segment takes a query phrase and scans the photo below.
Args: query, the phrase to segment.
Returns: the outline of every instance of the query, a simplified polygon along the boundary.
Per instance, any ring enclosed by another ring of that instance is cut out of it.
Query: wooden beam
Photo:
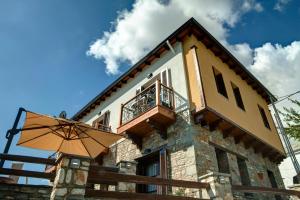
[[[209,128],[210,131],[214,131],[218,126],[222,121],[223,123],[223,119],[221,118],[220,118],[216,120],[212,122],[211,122],[208,124]]]
[[[247,149],[249,149],[252,145],[256,143],[256,140],[253,138],[252,138],[249,140],[244,142],[246,150]]]
[[[194,123],[197,124],[201,124],[201,121],[204,120],[204,114],[195,114],[194,117]]]
[[[300,191],[292,190],[283,189],[275,188],[264,187],[250,186],[236,185],[232,185],[232,190],[238,192],[243,192],[260,193],[278,194],[289,195],[294,195],[300,197]]]
[[[146,121],[151,128],[155,130],[156,130],[156,132],[160,135],[162,139],[167,139],[167,130],[166,126],[164,126],[160,124],[153,120],[147,119]]]
[[[133,143],[137,145],[138,149],[142,149],[142,138],[136,135],[131,133],[125,132],[126,135],[128,139],[132,140]]]
[[[22,170],[13,169],[5,168],[0,168],[0,174],[9,175],[22,176],[26,177],[30,177],[46,179],[54,179],[55,177],[55,173],[38,172],[34,171]]]
[[[88,179],[91,180],[96,183],[97,180],[118,180],[118,182],[123,182],[140,184],[155,185],[172,186],[188,188],[198,188],[196,189],[205,188],[209,188],[210,184],[206,183],[191,181],[178,180],[168,179],[154,177],[135,175],[131,175],[118,173],[101,171]]]
[[[235,144],[239,144],[242,140],[243,142],[243,138],[244,140],[247,136],[247,134],[245,133],[243,133],[239,135],[235,137],[234,136]]]
[[[120,199],[124,199],[129,200],[127,199],[142,200],[187,200],[195,200],[195,198],[191,197],[185,197],[169,195],[162,195],[154,194],[142,193],[122,192],[111,191],[97,190],[87,189],[86,192],[85,197],[101,197],[107,199],[105,198]]]
[[[52,165],[56,165],[56,161],[55,159],[45,158],[36,157],[26,156],[17,155],[9,154],[0,154],[0,159],[3,160],[17,161],[22,162],[32,163],[43,164]]]
[[[235,129],[235,127],[233,126],[224,130],[223,131],[223,137],[224,139],[230,136]]]

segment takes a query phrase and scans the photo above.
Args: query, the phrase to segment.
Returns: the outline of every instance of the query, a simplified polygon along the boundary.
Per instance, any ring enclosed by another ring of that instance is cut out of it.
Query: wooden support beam
[[[136,144],[139,149],[142,149],[142,138],[136,135],[131,133],[125,132],[125,135],[126,133],[128,139],[132,140],[133,143]]]
[[[164,126],[160,124],[153,120],[147,119],[146,121],[152,129],[156,130],[156,132],[160,135],[162,139],[167,139],[167,130],[166,126]]]
[[[247,136],[247,134],[245,133],[241,133],[241,134],[235,137],[234,136],[235,144],[239,144],[242,140],[243,142],[243,138],[244,140]]]
[[[235,129],[235,127],[233,126],[224,130],[223,131],[223,137],[224,139],[230,136]]]
[[[140,68],[139,66],[137,69],[138,72],[141,72],[142,70],[141,66]]]
[[[194,117],[194,123],[197,124],[201,124],[201,121],[205,120],[204,119],[204,114],[195,114]]]
[[[134,74],[132,73],[130,74],[129,75],[130,78],[134,78]]]
[[[249,140],[244,142],[246,150],[247,149],[249,149],[252,145],[256,143],[256,140],[253,138]]]
[[[210,132],[211,131],[217,130],[216,129],[218,126],[223,120],[224,119],[220,118],[216,120],[212,122],[211,122],[208,124]]]

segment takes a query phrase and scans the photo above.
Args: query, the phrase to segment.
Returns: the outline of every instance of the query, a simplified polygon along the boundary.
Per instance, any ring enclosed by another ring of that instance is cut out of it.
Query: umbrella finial
[[[61,111],[61,113],[59,115],[60,118],[66,119],[67,118],[67,114],[66,111]]]

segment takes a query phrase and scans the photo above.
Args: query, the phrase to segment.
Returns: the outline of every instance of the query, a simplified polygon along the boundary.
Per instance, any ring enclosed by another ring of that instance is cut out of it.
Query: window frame
[[[261,118],[265,127],[270,130],[271,130],[271,127],[267,116],[264,108],[258,104],[257,107],[258,105],[258,109],[261,116]]]
[[[222,73],[217,69],[213,66],[212,67],[214,77],[217,90],[217,92],[227,99],[228,99],[228,94],[224,79]],[[221,79],[217,78],[220,77]],[[218,81],[222,80],[221,81],[221,82]]]
[[[245,105],[240,91],[239,87],[231,81],[231,85],[234,97],[235,97],[235,101],[237,106],[244,111],[246,111],[245,109]],[[235,91],[239,92],[238,93],[238,94],[237,96]]]

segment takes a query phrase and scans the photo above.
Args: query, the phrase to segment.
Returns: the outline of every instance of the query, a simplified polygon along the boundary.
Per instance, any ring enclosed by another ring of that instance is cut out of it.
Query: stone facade
[[[199,181],[199,177],[210,173],[219,171],[216,157],[215,148],[219,147],[226,151],[229,164],[230,184],[241,185],[241,178],[237,161],[237,157],[242,157],[245,161],[249,176],[251,186],[257,186],[272,187],[269,180],[267,170],[273,172],[277,184],[279,188],[284,188],[283,182],[277,165],[261,155],[254,152],[253,148],[246,149],[242,143],[235,144],[234,139],[230,137],[224,139],[222,133],[218,130],[210,131],[204,127],[194,124],[187,110],[177,114],[177,122],[168,128],[167,139],[163,139],[155,132],[143,138],[143,144],[140,150],[130,139],[125,139],[112,147],[110,153],[104,157],[103,164],[108,166],[113,165],[121,161],[135,161],[136,158],[143,156],[143,153],[156,150],[163,146],[167,149],[168,155],[168,178],[175,179],[195,181]],[[174,188],[169,189],[169,193],[178,194],[188,196],[196,197],[200,195],[199,190],[192,189]],[[255,194],[248,196],[244,196],[244,194],[234,193],[234,198],[239,199],[274,199],[274,196],[268,195]]]
[[[62,155],[61,159],[57,167],[56,176],[54,181],[50,199],[53,200],[59,200],[70,199],[79,200],[84,199],[85,191],[90,163],[90,159],[72,156]]]
[[[0,199],[3,200],[18,200],[22,199],[39,200],[49,200],[52,187],[50,186],[33,185],[15,184],[0,184]]]

